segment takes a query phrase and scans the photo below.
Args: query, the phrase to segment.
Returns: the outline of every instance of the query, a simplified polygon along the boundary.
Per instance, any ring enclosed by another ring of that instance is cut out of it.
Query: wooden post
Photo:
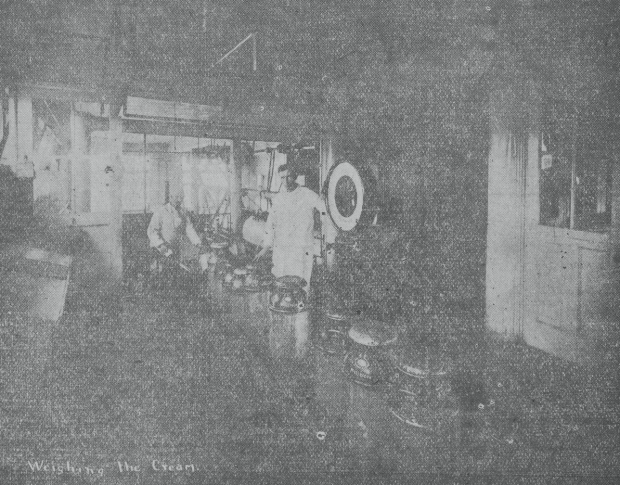
[[[144,208],[144,213],[146,214],[148,210],[148,184],[147,173],[148,169],[147,158],[147,136],[144,132],[143,139],[143,170],[144,168],[143,177],[143,186]]]
[[[13,123],[13,131],[14,153],[14,158],[12,161],[14,169],[17,169],[17,165],[19,158],[20,153],[19,146],[19,132],[18,109],[18,96],[16,92],[13,101],[13,117],[12,115]]]
[[[243,161],[241,158],[240,151],[237,155],[235,148],[239,146],[239,141],[234,139],[231,143],[229,166],[229,180],[230,196],[231,200],[230,204],[231,220],[231,230],[236,234],[240,232],[241,214],[242,165]]]
[[[123,175],[122,152],[122,120],[119,115],[120,106],[111,104],[109,117],[110,137],[110,166],[112,173],[110,188],[110,236],[112,240],[111,246],[112,266],[113,275],[115,279],[122,280],[122,273],[123,269],[122,260],[122,181]]]
[[[72,172],[71,177],[73,186],[72,203],[72,207],[75,212],[90,212],[91,208],[91,167],[90,160],[87,156],[87,137],[83,117],[76,112],[72,103],[70,119],[71,137],[71,146]]]
[[[333,224],[329,215],[325,214],[321,219],[321,224],[323,240],[321,253],[325,256],[326,267],[328,271],[335,271],[336,257],[333,246],[338,232],[336,227]],[[325,138],[320,141],[320,188],[322,188],[328,177],[329,171],[335,162],[334,149],[334,143],[332,138]],[[328,245],[330,249],[326,249]]]
[[[572,113],[573,118],[571,122],[571,136],[572,140],[571,153],[571,176],[570,199],[570,218],[569,229],[576,229],[575,226],[576,220],[575,216],[577,192],[577,177],[576,173],[577,169],[577,147],[576,143],[577,131],[577,113]]]
[[[508,89],[495,92],[491,95],[491,122],[489,158],[487,252],[486,277],[486,309],[487,327],[510,338],[519,338],[522,332],[524,315],[523,308],[525,301],[524,295],[526,199],[526,166],[530,139],[523,113],[514,113],[519,101],[518,95]]]
[[[33,116],[32,109],[32,101],[30,96],[18,94],[17,98],[16,120],[17,118],[17,135],[16,139],[17,145],[17,157],[16,162],[20,163],[26,155],[30,161],[33,161],[33,139],[32,120]]]

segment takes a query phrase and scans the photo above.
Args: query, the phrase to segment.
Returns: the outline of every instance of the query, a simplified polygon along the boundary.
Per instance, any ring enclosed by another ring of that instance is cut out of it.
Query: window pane
[[[610,229],[611,216],[612,158],[610,153],[609,130],[612,125],[604,112],[593,109],[577,111],[566,103],[548,102],[544,109],[540,145],[540,224],[593,232],[605,232]]]
[[[611,201],[612,167],[611,158],[608,152],[605,133],[610,125],[595,114],[589,115],[580,123],[579,130],[576,136],[577,142],[575,172],[575,229],[587,231],[602,232],[609,230],[611,223]]]
[[[129,153],[125,152],[123,155],[123,212],[141,212],[145,210],[145,155],[138,153]]]
[[[57,213],[70,208],[72,201],[72,162],[71,135],[70,131],[71,105],[67,102],[61,102],[45,99],[32,99],[33,160],[35,175],[33,182],[33,195],[37,209]],[[9,142],[5,147],[5,155],[14,147],[14,143]],[[8,108],[12,109],[14,103],[10,102]]]
[[[540,140],[540,224],[568,228],[570,224],[571,194],[571,175],[573,144],[571,138],[572,121],[567,106],[549,102],[544,110]]]

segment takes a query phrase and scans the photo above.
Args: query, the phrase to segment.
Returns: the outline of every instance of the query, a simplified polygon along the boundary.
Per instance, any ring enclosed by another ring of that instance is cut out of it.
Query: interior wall
[[[423,159],[414,153],[407,153],[390,162],[385,169],[385,182],[386,190],[384,190],[383,197],[386,202],[391,198],[396,199],[402,202],[403,214],[403,222],[416,234],[422,234],[423,230],[424,218],[425,210],[423,209],[424,199]]]
[[[458,160],[437,154],[427,157],[412,157],[399,160],[388,182],[387,197],[402,201],[404,223],[417,241],[417,246],[424,256],[422,269],[427,283],[433,285],[433,293],[439,298],[455,301],[481,299],[484,286],[485,246],[486,238],[486,177],[483,170],[486,166],[484,159],[476,158]]]
[[[423,173],[422,209],[424,213],[423,231],[426,271],[435,286],[435,293],[441,298],[454,301],[476,300],[482,309],[484,293],[486,226],[486,161],[482,152],[460,157],[454,157],[437,154],[432,157],[431,167],[426,167]]]
[[[447,127],[456,123],[450,115],[435,121],[432,129],[422,130],[418,127],[404,127],[382,142],[383,146],[373,148],[379,153],[375,157],[380,171],[378,183],[380,203],[389,212],[396,214],[402,209],[402,215],[394,219],[390,217],[390,224],[400,224],[412,240],[425,282],[436,298],[448,301],[475,301],[482,311],[485,281],[487,211],[487,164],[488,136],[487,125],[475,120],[485,107],[483,102],[477,110],[464,112],[460,116],[466,120],[472,120],[473,125],[466,137],[458,136]]]

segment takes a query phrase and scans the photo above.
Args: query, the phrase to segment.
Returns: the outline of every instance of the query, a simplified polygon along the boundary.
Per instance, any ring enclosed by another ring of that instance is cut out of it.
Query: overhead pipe
[[[237,50],[246,42],[252,38],[252,44],[253,66],[253,71],[257,71],[257,60],[256,37],[256,33],[251,33],[234,47],[234,48],[229,51],[211,66],[212,68],[221,63]]]

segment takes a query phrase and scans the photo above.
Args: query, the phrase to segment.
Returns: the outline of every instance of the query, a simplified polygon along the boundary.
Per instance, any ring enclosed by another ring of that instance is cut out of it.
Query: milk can
[[[217,266],[219,262],[220,264],[226,261],[226,258],[224,250],[228,245],[228,243],[224,241],[215,241],[210,244],[211,251],[209,255],[208,263],[213,266]]]
[[[235,268],[233,271],[233,275],[232,279],[231,284],[233,290],[241,290],[244,288],[246,275],[247,275],[247,270],[244,268]]]
[[[374,386],[387,383],[392,372],[392,368],[387,351],[388,346],[397,340],[397,332],[383,322],[367,319],[358,319],[352,326],[348,333],[351,347],[345,358],[345,371],[351,381],[364,386]]]
[[[305,282],[300,276],[284,276],[277,279],[272,286],[269,305],[270,311],[269,346],[273,357],[283,359],[300,359],[306,356],[309,343],[309,332],[310,328],[309,315],[306,306],[306,291],[304,290]]]
[[[319,327],[315,333],[316,347],[320,349],[327,354],[332,355],[345,355],[349,347],[350,340],[348,334],[351,327],[352,316],[345,309],[332,309],[328,308],[324,313],[320,321]]]

